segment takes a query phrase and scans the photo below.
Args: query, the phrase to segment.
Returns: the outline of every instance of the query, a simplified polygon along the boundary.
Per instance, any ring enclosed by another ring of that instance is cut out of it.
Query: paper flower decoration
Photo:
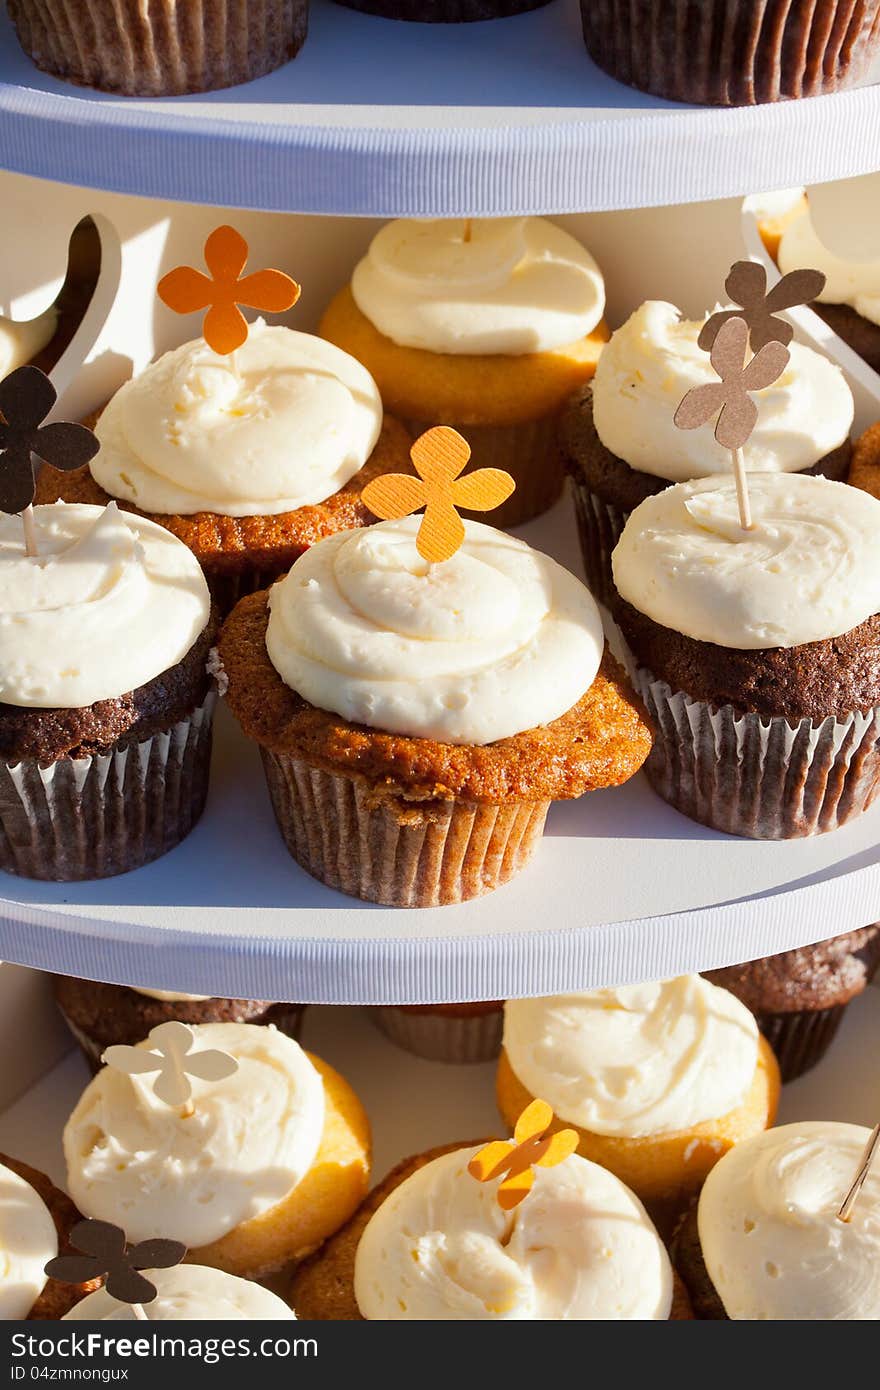
[[[491,468],[478,469],[466,477],[460,477],[470,458],[470,446],[458,432],[446,425],[427,430],[412,446],[411,456],[418,477],[401,474],[389,474],[376,478],[363,489],[362,499],[371,512],[383,520],[400,519],[424,507],[425,513],[418,531],[416,543],[419,554],[430,563],[446,561],[459,549],[465,538],[465,527],[455,508],[481,512],[495,509],[511,495],[515,487],[514,479],[503,470]]]
[[[789,361],[789,350],[777,341],[769,342],[745,365],[749,336],[748,325],[741,317],[733,317],[721,326],[711,350],[710,359],[720,381],[695,387],[688,391],[675,412],[674,422],[680,429],[694,429],[707,423],[720,411],[714,432],[716,440],[725,448],[735,450],[742,448],[747,441],[757,421],[757,407],[748,394],[768,387],[779,377]]]
[[[56,404],[57,394],[49,378],[35,366],[26,365],[13,372],[0,383],[0,510],[17,515],[33,504],[35,492],[34,456],[60,470],[69,471],[88,463],[98,452],[100,445],[92,431],[80,424],[59,422],[44,425],[43,421]]]
[[[204,256],[209,276],[189,266],[178,267],[162,277],[157,288],[158,297],[170,308],[181,315],[208,309],[202,329],[205,340],[217,354],[228,355],[244,344],[248,335],[248,323],[238,306],[242,305],[265,312],[278,313],[291,308],[299,299],[300,287],[289,276],[275,269],[260,270],[247,275],[243,274],[249,255],[249,246],[244,237],[229,225],[214,229],[205,243]]]
[[[721,328],[734,318],[744,319],[748,326],[751,347],[754,353],[773,341],[788,346],[793,336],[793,326],[785,320],[775,317],[778,312],[815,300],[825,285],[825,276],[817,270],[799,269],[782,276],[767,294],[765,268],[754,261],[740,261],[734,264],[725,282],[725,288],[731,301],[741,307],[715,313],[703,324],[697,344],[707,352],[711,349]]]
[[[106,1291],[115,1299],[130,1304],[147,1304],[157,1297],[156,1287],[138,1271],[145,1269],[161,1269],[173,1267],[182,1261],[186,1252],[186,1246],[174,1240],[154,1238],[129,1246],[123,1231],[112,1223],[96,1220],[84,1220],[77,1224],[70,1233],[70,1243],[80,1254],[58,1256],[46,1263],[45,1272],[48,1276],[66,1283],[79,1284],[104,1278]]]
[[[192,1095],[191,1078],[217,1082],[235,1073],[239,1063],[227,1053],[214,1049],[192,1052],[194,1037],[190,1028],[178,1021],[169,1021],[156,1026],[149,1034],[150,1049],[125,1045],[113,1045],[106,1050],[102,1060],[109,1066],[129,1075],[157,1074],[152,1087],[154,1095],[162,1102],[173,1107],[188,1105]]]
[[[520,1115],[515,1128],[513,1141],[494,1141],[483,1148],[468,1164],[468,1172],[480,1182],[487,1182],[499,1177],[503,1178],[496,1194],[498,1205],[505,1211],[513,1210],[529,1194],[534,1182],[533,1167],[555,1167],[576,1151],[579,1140],[577,1132],[571,1129],[564,1129],[551,1135],[546,1133],[554,1119],[553,1109],[543,1100],[535,1099]]]

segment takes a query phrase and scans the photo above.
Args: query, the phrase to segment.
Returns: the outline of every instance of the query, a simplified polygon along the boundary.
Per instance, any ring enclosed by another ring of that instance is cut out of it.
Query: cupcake
[[[441,1147],[399,1164],[373,1192],[345,1228],[295,1274],[291,1298],[301,1320],[660,1320],[692,1317],[685,1292],[674,1276],[665,1248],[638,1198],[610,1173],[574,1153],[553,1168],[536,1168],[531,1193],[511,1212],[502,1210],[496,1201],[497,1184],[475,1181],[467,1167],[481,1149],[479,1145]]]
[[[70,1194],[87,1216],[122,1226],[131,1242],[169,1235],[188,1246],[190,1261],[246,1277],[259,1278],[310,1252],[349,1219],[367,1191],[370,1161],[370,1128],[361,1103],[342,1076],[275,1028],[244,1023],[212,1023],[193,1026],[193,1053],[219,1049],[236,1060],[238,1069],[220,1081],[192,1080],[192,1115],[164,1102],[154,1093],[155,1074],[131,1075],[107,1064],[86,1087],[63,1131]],[[137,1048],[149,1053],[152,1043],[146,1038]]]
[[[120,986],[59,975],[52,978],[55,1001],[71,1033],[94,1071],[100,1067],[103,1054],[108,1047],[117,1044],[134,1045],[146,1038],[152,1029],[170,1020],[177,1020],[189,1026],[213,1023],[272,1024],[293,1038],[298,1038],[304,1006],[290,1003],[274,1003],[262,1000],[220,998],[144,988]]]
[[[605,285],[595,261],[576,239],[544,218],[530,217],[470,220],[394,221],[381,228],[347,286],[330,304],[319,326],[323,336],[361,361],[375,378],[387,407],[417,435],[432,425],[451,424],[468,440],[475,464],[502,467],[514,477],[517,491],[494,514],[498,526],[515,526],[543,512],[559,498],[564,478],[556,437],[556,421],[561,405],[573,389],[591,377],[608,330],[604,322]]]
[[[127,517],[112,505],[105,508],[80,504],[40,506],[32,512],[37,555],[26,554],[20,518],[0,513],[0,870],[32,878],[67,881],[105,877],[137,868],[176,846],[199,820],[207,793],[215,689],[207,665],[215,628],[207,585],[193,555],[164,529],[143,518]]]
[[[591,57],[598,66],[622,83],[667,99],[698,104],[729,106],[752,105],[830,93],[850,88],[866,78],[880,41],[880,4],[875,0],[701,0],[696,6],[692,0],[581,0],[584,41]]]
[[[743,1320],[877,1320],[880,1316],[880,1166],[871,1169],[847,1222],[836,1215],[858,1169],[870,1132],[858,1125],[817,1121],[803,1121],[776,1128],[750,1139],[727,1154],[709,1175],[698,1202],[678,1230],[672,1251],[699,1318]]]
[[[374,518],[359,500],[364,485],[381,473],[408,468],[409,435],[395,420],[385,419],[376,384],[358,361],[319,338],[259,321],[251,326],[247,341],[231,355],[219,355],[200,338],[173,349],[119,389],[94,426],[102,448],[89,465],[65,474],[46,466],[38,479],[37,500],[104,504],[112,498],[123,508],[164,526],[191,549],[202,566],[217,605],[226,612],[240,595],[274,581],[317,539],[344,529],[367,525]]]
[[[187,1264],[171,1268],[145,1271],[147,1277],[157,1290],[156,1298],[142,1307],[147,1321],[248,1321],[295,1320],[295,1314],[279,1296],[263,1286],[212,1267]],[[85,1297],[62,1320],[103,1321],[136,1321],[137,1315],[131,1305],[115,1299],[103,1287]]]
[[[677,485],[641,503],[629,519],[614,554],[615,614],[631,652],[635,683],[656,725],[656,739],[645,770],[655,790],[684,815],[718,830],[759,839],[785,839],[829,831],[859,815],[870,805],[880,784],[880,556],[880,502],[857,489],[822,478],[767,473],[749,475],[753,529],[741,529],[733,477]]]
[[[390,19],[431,23],[447,23],[489,20],[511,16],[543,7],[550,0],[336,0],[347,8]]]
[[[3,1255],[0,1279],[0,1320],[58,1320],[96,1286],[96,1282],[74,1285],[65,1284],[45,1275],[44,1266],[59,1254],[68,1251],[70,1232],[81,1219],[72,1202],[43,1173],[0,1153],[0,1231]]]
[[[880,963],[880,924],[873,925],[811,945],[725,968],[704,972],[707,979],[733,993],[754,1013],[761,1033],[769,1040],[779,1064],[783,1082],[791,1081],[817,1065],[829,1048],[851,1000],[865,991]]]
[[[481,1063],[490,1061],[498,1056],[501,1045],[503,1017],[501,1002],[495,1001],[432,1005],[396,1006],[379,1006],[368,1009],[369,1017],[385,1036],[399,1047],[426,1060],[453,1063]]]
[[[648,300],[612,336],[599,361],[593,382],[572,395],[560,422],[560,445],[574,495],[580,540],[588,582],[596,597],[611,602],[611,555],[630,513],[643,501],[674,483],[731,471],[730,455],[707,430],[684,432],[673,424],[676,407],[689,389],[716,380],[708,354],[697,343],[704,322],[682,320],[673,304]],[[759,394],[760,418],[743,451],[746,467],[751,471],[820,473],[844,481],[850,461],[854,401],[840,368],[805,345],[793,343],[788,367],[776,382]]]
[[[53,0],[8,0],[8,9],[22,47],[39,69],[77,84],[127,96],[158,97],[214,90],[244,83],[276,69],[295,56],[307,38],[308,0],[127,0],[109,5],[105,0],[77,0],[76,5],[59,5]]]
[[[503,1047],[497,1074],[497,1099],[502,1116],[511,1129],[525,1106],[539,1094],[555,1109],[557,1126],[572,1126],[579,1135],[578,1153],[610,1170],[639,1196],[661,1225],[684,1205],[725,1151],[773,1123],[779,1095],[779,1072],[773,1054],[748,1009],[730,994],[694,974],[660,982],[539,999],[510,1000],[505,1004]]]
[[[417,551],[421,517],[410,516],[323,540],[306,553],[272,590],[243,598],[225,625],[218,643],[230,707],[246,735],[260,746],[275,814],[289,851],[303,868],[329,886],[370,901],[413,908],[458,902],[492,891],[524,866],[538,845],[550,802],[626,781],[643,764],[651,735],[618,665],[606,650],[599,612],[585,587],[555,562],[508,535],[471,520],[463,524],[463,544],[449,560],[429,565]]]

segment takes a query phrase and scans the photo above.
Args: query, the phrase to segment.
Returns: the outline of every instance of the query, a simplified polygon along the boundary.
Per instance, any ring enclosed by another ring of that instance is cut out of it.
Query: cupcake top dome
[[[381,430],[384,409],[371,374],[346,352],[315,336],[256,321],[241,348],[223,357],[198,338],[169,352],[121,387],[103,412],[95,431],[102,447],[90,465],[93,477],[107,492],[151,513],[187,515],[207,511],[235,517],[273,515],[322,501],[343,487],[370,457]]]
[[[735,649],[789,648],[841,636],[880,611],[880,501],[857,489],[819,477],[794,474],[752,474],[748,482],[754,528],[746,531],[740,526],[734,478],[710,478],[677,485],[645,500],[632,512],[611,560],[615,585],[621,597],[653,621],[693,639]]]
[[[322,1078],[298,1044],[271,1026],[224,1023],[193,1025],[194,1051],[221,1049],[238,1061],[238,1070],[221,1081],[192,1080],[192,1115],[164,1103],[154,1094],[151,1075],[129,1075],[106,1065],[85,1089],[63,1131],[69,1193],[82,1213],[121,1226],[131,1242],[171,1234],[192,1249],[214,1242],[240,1224],[278,1204],[302,1181],[314,1162],[323,1134],[325,1103]],[[149,1049],[149,1038],[138,1047]]]
[[[519,540],[480,523],[466,520],[464,543],[450,559],[430,566],[415,549],[421,516],[412,516],[325,538],[305,553],[271,592],[266,650],[281,679],[309,703],[354,722],[389,732],[430,738],[449,744],[487,744],[555,720],[571,708],[592,684],[603,656],[604,638],[598,607],[583,584],[554,561]]]
[[[601,319],[605,304],[604,280],[594,259],[575,238],[542,217],[512,217],[495,219],[398,220],[387,223],[374,238],[366,255],[354,271],[351,289],[357,307],[381,333],[399,345],[438,353],[514,356],[545,351],[568,345],[592,332]]]
[[[20,518],[0,512],[0,703],[32,708],[79,708],[135,690],[174,666],[185,656],[209,621],[211,605],[206,581],[191,551],[168,532],[149,520],[120,513],[114,503],[106,507],[58,503],[33,509],[38,555],[26,555]]]
[[[778,265],[784,273],[804,267],[819,269],[826,277],[825,287],[819,296],[820,302],[850,305],[859,315],[880,326],[880,258],[869,260],[850,259],[833,251],[822,242],[816,230],[809,210],[805,205],[802,212],[785,227],[782,233],[777,254]]]
[[[837,1213],[856,1172],[870,1134],[867,1128],[845,1123],[814,1121],[779,1126],[742,1142],[727,1153],[708,1176],[699,1201],[698,1222],[701,1247],[707,1270],[730,1319],[877,1320],[880,1315],[880,1169],[875,1165],[868,1175],[847,1223],[838,1220]]]
[[[684,433],[673,424],[676,407],[690,389],[717,380],[708,355],[697,343],[703,322],[683,320],[673,304],[648,300],[613,335],[601,353],[592,386],[593,420],[603,446],[635,469],[673,482],[730,472],[730,452],[717,443],[708,429]],[[797,342],[790,344],[790,362],[776,382],[758,394],[759,420],[743,450],[748,470],[789,473],[809,469],[848,439],[854,416],[853,397],[841,370],[824,356]]]
[[[476,1182],[467,1169],[479,1148],[463,1148],[436,1158],[416,1171],[391,1193],[373,1215],[359,1242],[355,1265],[355,1297],[363,1317],[375,1320],[546,1320],[667,1319],[672,1305],[672,1270],[665,1249],[639,1200],[613,1174],[574,1153],[553,1168],[534,1168],[534,1184],[526,1199],[508,1213],[497,1204],[495,1183]]]
[[[669,980],[545,998],[510,1000],[505,1005],[503,1045],[513,1071],[530,1093],[544,1097],[561,1119],[597,1134],[630,1138],[682,1130],[729,1113],[743,1103],[751,1087],[758,1061],[758,1028],[750,1011],[731,994],[694,974]]]
[[[26,1318],[46,1284],[45,1265],[59,1253],[56,1228],[49,1210],[39,1195],[24,1178],[4,1165],[0,1165],[0,1247],[3,1256],[0,1280],[0,1320],[20,1320]]]
[[[282,1299],[258,1283],[237,1277],[213,1267],[185,1264],[171,1268],[147,1271],[147,1276],[157,1291],[157,1298],[142,1307],[149,1321],[181,1320],[214,1321],[238,1321],[295,1320],[295,1314]],[[136,1319],[131,1304],[120,1302],[102,1288],[82,1298],[61,1320],[110,1321],[128,1321]]]

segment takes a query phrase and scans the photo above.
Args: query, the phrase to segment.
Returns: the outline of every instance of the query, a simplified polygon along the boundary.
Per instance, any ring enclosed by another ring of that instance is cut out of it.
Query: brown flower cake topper
[[[113,1224],[98,1220],[82,1220],[70,1232],[70,1243],[79,1254],[61,1255],[50,1260],[45,1267],[46,1275],[65,1283],[80,1284],[104,1277],[106,1292],[119,1301],[137,1306],[151,1302],[157,1297],[157,1288],[140,1271],[144,1269],[164,1269],[179,1265],[186,1253],[186,1246],[174,1240],[155,1238],[128,1245],[124,1232]]]
[[[878,1123],[872,1132],[865,1147],[856,1176],[837,1213],[837,1218],[846,1224],[850,1221],[853,1209],[880,1147],[880,1123]]]
[[[277,314],[293,307],[300,295],[300,286],[287,275],[276,269],[259,270],[244,276],[250,248],[244,237],[231,226],[223,225],[212,231],[205,244],[204,257],[209,276],[190,266],[176,267],[159,281],[156,293],[167,306],[179,314],[189,314],[207,308],[202,334],[210,347],[220,355],[229,355],[246,342],[249,328],[239,305]]]
[[[508,472],[492,468],[479,469],[465,477],[460,477],[470,458],[470,446],[458,432],[447,426],[439,426],[424,433],[412,446],[411,456],[418,477],[402,474],[388,474],[374,479],[363,490],[362,499],[371,512],[383,520],[401,519],[424,507],[425,511],[416,539],[417,551],[429,563],[441,562],[453,557],[465,539],[465,527],[455,508],[484,512],[501,505],[514,491],[515,482]]]
[[[757,352],[772,341],[788,346],[793,336],[793,325],[775,315],[790,308],[811,302],[818,297],[825,285],[825,277],[821,272],[810,269],[799,269],[782,276],[768,293],[765,268],[757,262],[739,261],[733,265],[725,282],[725,288],[731,301],[739,307],[716,312],[707,319],[698,337],[698,346],[707,351],[711,349],[721,328],[736,317],[747,322],[752,351]]]
[[[551,1134],[547,1133],[554,1119],[553,1109],[544,1101],[536,1098],[520,1115],[515,1127],[513,1141],[492,1141],[472,1158],[468,1165],[468,1173],[482,1183],[501,1177],[496,1199],[502,1210],[511,1211],[528,1196],[534,1182],[533,1167],[555,1167],[576,1151],[580,1137],[574,1129],[564,1129]]]
[[[187,1117],[194,1113],[191,1078],[209,1081],[219,1081],[235,1073],[239,1065],[234,1057],[218,1049],[208,1049],[192,1052],[194,1038],[191,1028],[174,1020],[159,1024],[147,1035],[151,1048],[114,1044],[104,1052],[102,1059],[106,1065],[132,1076],[158,1073],[151,1089],[158,1099],[171,1107],[183,1107],[182,1116]]]

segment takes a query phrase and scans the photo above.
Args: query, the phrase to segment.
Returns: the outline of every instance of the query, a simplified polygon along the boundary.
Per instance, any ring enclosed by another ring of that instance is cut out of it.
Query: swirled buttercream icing
[[[105,409],[95,430],[102,447],[89,466],[95,479],[108,493],[133,503],[148,513],[189,515],[205,511],[236,517],[276,514],[323,501],[344,486],[369,458],[380,433],[384,413],[374,379],[354,358],[321,338],[261,322],[252,325],[247,342],[233,354],[220,357],[201,338],[173,349],[120,388]]]
[[[745,532],[740,525],[734,481],[730,476],[680,484],[645,500],[632,512],[612,557],[614,582],[622,597],[657,623],[692,638],[735,649],[789,648],[842,635],[880,611],[880,502],[861,490],[811,475],[752,474],[748,480],[754,528]]]
[[[478,1149],[466,1148],[438,1157],[408,1177],[377,1209],[360,1239],[355,1261],[355,1296],[362,1315],[368,1320],[666,1320],[671,1309],[672,1277],[668,1255],[636,1196],[610,1172],[575,1154],[554,1168],[534,1168],[534,1185],[527,1198],[507,1214],[496,1204],[497,1183],[480,1183],[468,1174],[467,1165]]]
[[[752,1014],[733,995],[693,974],[663,981],[546,998],[511,1000],[505,1004],[504,1047],[513,1071],[531,1094],[546,1099],[561,1119],[597,1134],[632,1138],[680,1131],[729,1113],[742,1104],[752,1085],[758,1061],[758,1030]]]
[[[583,584],[554,561],[519,540],[477,522],[465,521],[466,537],[460,549],[447,561],[429,566],[415,549],[420,517],[416,516],[326,538],[306,552],[271,592],[266,645],[269,657],[284,682],[313,705],[372,728],[456,744],[486,744],[555,720],[575,704],[593,682],[601,660],[604,638],[597,606]]]
[[[46,1282],[44,1265],[58,1254],[57,1232],[51,1215],[42,1199],[25,1179],[4,1165],[0,1165],[0,1320],[22,1320],[27,1318],[34,1303],[42,1292]]]
[[[353,275],[351,290],[358,308],[379,331],[399,345],[445,354],[522,355],[566,346],[591,333],[602,317],[605,304],[604,278],[592,257],[574,237],[540,216],[472,220],[470,240],[466,240],[464,219],[390,221],[379,231]]]
[[[773,1128],[733,1147],[710,1172],[701,1195],[698,1210],[699,1237],[706,1268],[729,1317],[735,1320],[877,1320],[880,1316],[880,1167],[873,1165],[847,1223],[836,1215],[857,1171],[870,1131],[858,1125],[808,1120]]]
[[[106,1065],[85,1089],[64,1130],[64,1148],[70,1194],[83,1214],[120,1225],[132,1242],[170,1233],[194,1250],[221,1238],[237,1226],[277,1205],[300,1183],[313,1164],[324,1129],[324,1091],[320,1075],[297,1043],[271,1026],[229,1023],[193,1025],[194,1051],[219,1048],[236,1058],[239,1070],[219,1082],[192,1079],[194,1114],[185,1116],[153,1095],[153,1074],[131,1076]]]
[[[783,273],[802,268],[809,268],[821,271],[826,276],[826,284],[818,297],[820,302],[850,305],[859,315],[880,326],[880,258],[861,261],[845,259],[823,244],[814,227],[809,210],[805,209],[803,213],[789,224],[783,232],[777,254],[778,264]]]
[[[0,513],[0,702],[30,708],[79,708],[135,690],[174,666],[185,656],[209,621],[211,603],[206,582],[193,553],[167,531],[149,520],[121,513],[117,508],[58,503],[33,509],[38,554],[27,556],[20,519]]]
[[[730,453],[715,441],[711,424],[690,432],[678,429],[672,420],[680,400],[694,387],[717,381],[707,353],[696,345],[702,322],[683,320],[673,304],[648,300],[611,336],[598,362],[592,388],[594,425],[603,445],[632,468],[671,481],[683,481],[731,470]],[[743,450],[747,469],[755,471],[793,472],[809,469],[849,437],[855,411],[851,391],[840,369],[827,358],[800,343],[791,344],[789,364],[776,382],[754,397],[759,407],[758,422]]]
[[[263,1286],[212,1267],[185,1264],[168,1269],[150,1270],[143,1272],[157,1290],[157,1297],[142,1307],[148,1321],[295,1320],[295,1315],[282,1299]],[[67,1313],[62,1320],[111,1321],[134,1321],[136,1316],[130,1304],[120,1302],[102,1288],[86,1296]]]

